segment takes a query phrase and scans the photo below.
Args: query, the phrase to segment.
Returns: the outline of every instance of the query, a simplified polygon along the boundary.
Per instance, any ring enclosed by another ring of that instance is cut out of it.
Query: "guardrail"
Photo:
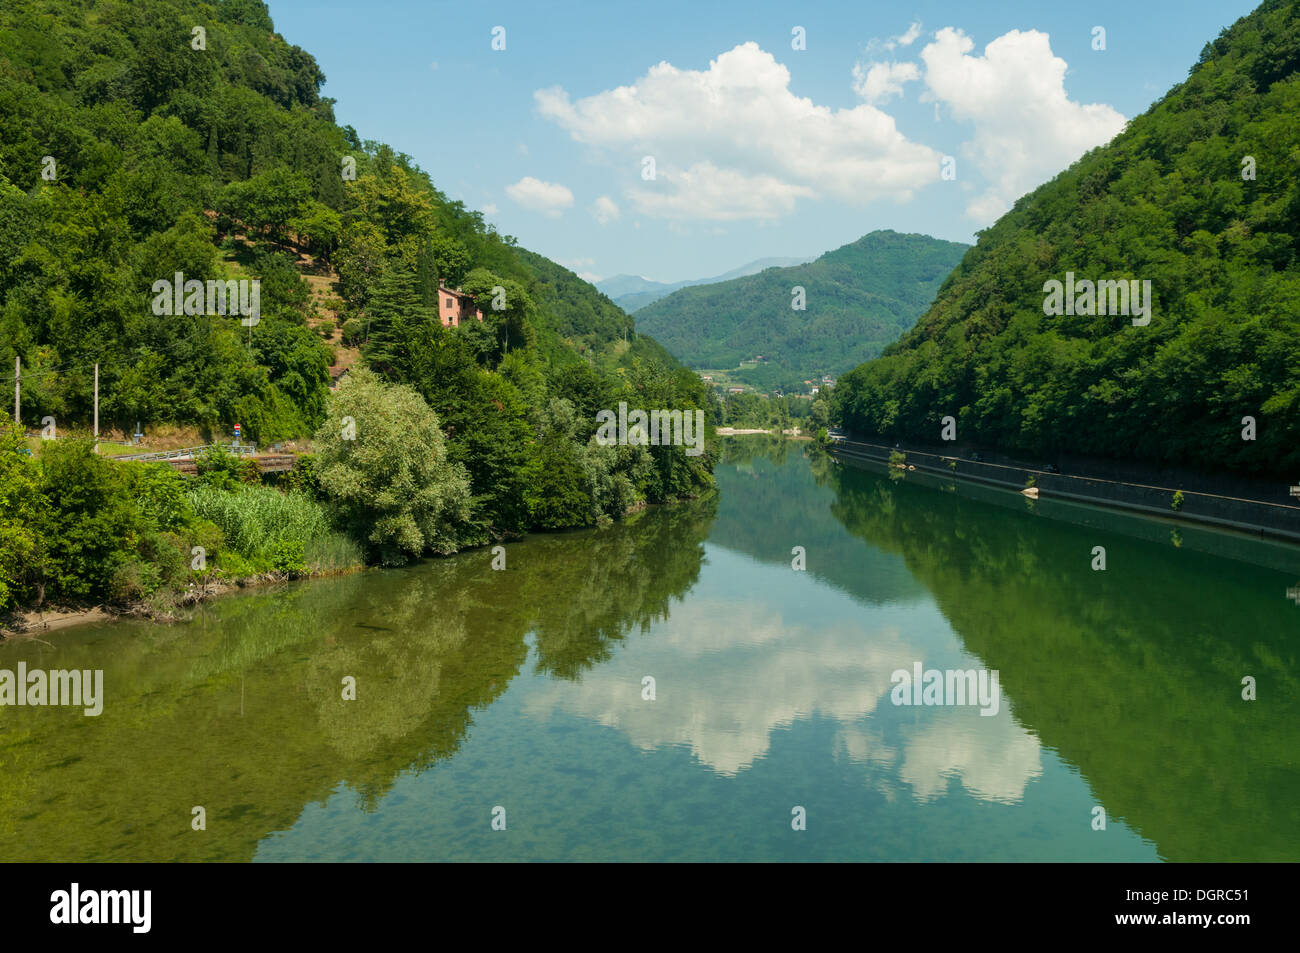
[[[1031,467],[959,459],[953,456],[918,450],[904,450],[909,464],[919,469],[950,478],[965,479],[1018,491],[1026,487],[1026,477],[1032,475],[1042,498],[1054,497],[1142,512],[1178,520],[1236,528],[1262,536],[1282,539],[1292,542],[1300,541],[1300,506],[1168,487],[1160,487],[1071,474],[1057,474]],[[835,455],[869,460],[887,465],[892,447],[851,439],[835,442]],[[1175,494],[1179,494],[1179,506],[1173,507]]]
[[[120,461],[148,462],[187,459],[192,459],[197,455],[210,450],[221,450],[236,456],[251,456],[257,454],[256,444],[226,445],[215,444],[196,447],[128,455],[119,455],[111,458]]]

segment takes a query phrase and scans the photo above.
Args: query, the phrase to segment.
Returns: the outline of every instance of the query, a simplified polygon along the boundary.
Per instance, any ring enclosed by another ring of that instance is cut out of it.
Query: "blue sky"
[[[1057,3],[700,2],[610,3],[451,3],[404,0],[268,0],[279,33],[317,57],[339,122],[412,156],[443,192],[481,210],[503,232],[593,280],[627,272],[665,281],[711,276],[765,256],[817,255],[882,227],[969,242],[1018,196],[1053,176],[1185,78],[1204,44],[1256,5],[1248,0]],[[1095,26],[1104,28],[1105,50],[1093,50]],[[493,49],[494,27],[504,27],[504,49]],[[804,49],[795,49],[794,27],[803,27]]]

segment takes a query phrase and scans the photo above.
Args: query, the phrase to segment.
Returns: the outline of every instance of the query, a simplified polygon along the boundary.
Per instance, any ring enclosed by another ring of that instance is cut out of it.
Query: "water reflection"
[[[892,482],[882,473],[818,461],[813,468],[819,483],[834,492],[833,515],[852,535],[877,550],[897,555],[926,588],[968,651],[986,667],[1000,669],[1003,689],[1020,721],[1082,772],[1111,819],[1121,818],[1175,860],[1294,860],[1300,857],[1300,684],[1297,674],[1299,616],[1276,596],[1286,575],[1246,561],[1257,554],[1264,565],[1276,564],[1281,548],[1230,536],[1218,540],[1233,560],[1157,542],[1165,536],[1150,523],[1096,509],[1074,519],[1085,526],[1044,518],[1042,506],[1026,513],[1015,497],[959,483],[945,494],[907,479]],[[1269,689],[1252,702],[1242,700],[1242,680],[1247,674]],[[1108,570],[1090,569],[1094,545],[1107,547]],[[1198,530],[1205,548],[1216,538]]]
[[[397,570],[291,585],[220,600],[204,607],[190,623],[165,627],[133,622],[61,632],[53,644],[30,640],[0,644],[0,667],[104,668],[107,700],[102,716],[88,720],[67,709],[4,709],[0,723],[0,857],[29,859],[249,859],[266,832],[291,827],[305,803],[328,798],[341,784],[354,792],[361,810],[375,811],[398,779],[456,754],[475,716],[502,695],[528,659],[531,632],[541,671],[571,679],[610,656],[614,643],[664,617],[699,577],[702,548],[717,503],[715,496],[681,507],[657,509],[607,530],[536,537],[507,548],[509,571],[492,571],[486,550]],[[211,822],[203,837],[189,837],[192,806],[204,806]],[[356,679],[356,701],[343,700],[343,678]]]
[[[0,647],[0,667],[104,668],[107,702],[99,719],[60,709],[0,709],[0,856],[9,859],[493,858],[790,859],[1151,859],[1228,860],[1300,858],[1296,608],[1278,596],[1296,577],[1244,563],[1250,547],[1234,541],[1234,561],[1126,533],[1104,518],[1080,526],[1044,518],[1049,500],[1032,510],[959,484],[943,492],[804,455],[801,444],[735,440],[718,471],[720,496],[644,513],[606,530],[541,536],[507,547],[507,571],[493,571],[486,550],[405,568],[264,590],[211,603],[186,625],[102,625]],[[895,707],[888,700],[893,670],[924,667],[999,669],[1004,698],[994,718],[970,708]],[[479,815],[509,799],[525,841],[492,840]],[[816,821],[804,841],[789,840],[789,804],[809,802]],[[1112,823],[1104,838],[1089,831],[1090,809],[1102,803]],[[1092,545],[1107,546],[1109,571],[1089,570]],[[1259,702],[1240,701],[1241,676],[1257,677]],[[208,831],[190,831],[192,806],[208,809]],[[807,572],[791,570],[791,547],[806,547]],[[644,676],[656,678],[656,700],[642,699]],[[341,697],[347,677],[356,679],[356,701]]]

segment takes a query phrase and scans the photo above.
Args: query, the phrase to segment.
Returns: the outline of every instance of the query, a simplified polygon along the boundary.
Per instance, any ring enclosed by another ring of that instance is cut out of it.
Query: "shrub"
[[[344,344],[349,347],[358,347],[362,342],[365,329],[364,323],[356,318],[349,318],[343,324],[341,330],[341,337]]]
[[[48,555],[45,572],[54,594],[73,599],[99,598],[108,595],[117,570],[135,555],[133,544],[146,525],[134,505],[127,471],[120,465],[95,454],[91,440],[67,438],[48,443],[41,455],[42,491],[48,503],[42,515],[41,528]]]
[[[282,477],[283,485],[286,489],[298,491],[313,498],[319,498],[321,494],[317,457],[312,454],[303,454],[298,457],[292,470]]]
[[[186,496],[186,478],[166,463],[143,464],[125,461],[122,465],[141,516],[160,530],[171,530],[182,529],[190,524],[194,517]]]
[[[44,548],[38,529],[47,503],[41,491],[41,470],[30,456],[19,451],[26,449],[22,431],[16,424],[0,422],[0,611],[7,610],[23,598],[29,586],[40,574]]]
[[[200,482],[218,489],[231,490],[241,484],[254,484],[260,481],[260,470],[254,460],[232,454],[220,447],[208,449],[194,459]]]

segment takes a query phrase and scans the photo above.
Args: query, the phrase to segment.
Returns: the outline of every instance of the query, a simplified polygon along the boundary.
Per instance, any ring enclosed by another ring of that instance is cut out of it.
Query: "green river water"
[[[0,707],[0,860],[608,860],[1121,861],[1300,860],[1300,687],[1297,683],[1300,550],[1250,539],[908,474],[902,479],[808,455],[803,445],[739,437],[718,466],[718,493],[690,504],[652,509],[607,529],[537,536],[507,546],[504,572],[485,549],[398,569],[287,584],[215,600],[178,625],[125,622],[86,626],[0,644],[0,669],[103,669],[105,703],[98,718],[71,707]],[[1002,691],[996,715],[969,705],[895,705],[890,674],[923,668],[997,670]],[[1107,570],[1092,570],[1094,546],[1106,547]],[[1242,700],[1243,677],[1256,679],[1257,700]],[[206,830],[192,829],[193,807],[205,808]],[[806,551],[806,570],[791,568],[795,546]],[[342,698],[347,676],[356,679],[356,700]]]

